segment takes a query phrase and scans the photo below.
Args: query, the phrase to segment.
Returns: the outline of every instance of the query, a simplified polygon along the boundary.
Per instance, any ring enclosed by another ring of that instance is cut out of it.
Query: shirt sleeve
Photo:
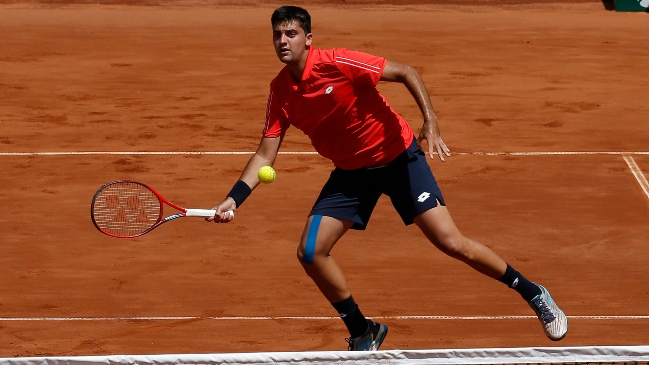
[[[335,49],[335,62],[339,69],[356,85],[366,85],[375,86],[378,84],[387,60],[385,58],[357,51],[353,51],[346,49]]]
[[[281,108],[281,104],[276,96],[276,94],[271,86],[267,103],[266,120],[262,135],[271,138],[278,137],[284,133],[290,126],[290,124],[283,109]]]

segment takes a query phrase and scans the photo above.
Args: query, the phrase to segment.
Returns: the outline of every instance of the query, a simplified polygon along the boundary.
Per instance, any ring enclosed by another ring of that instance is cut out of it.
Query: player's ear
[[[311,45],[313,36],[312,37],[312,33],[308,33],[308,35],[307,33],[305,37],[306,39],[306,45],[309,46]]]

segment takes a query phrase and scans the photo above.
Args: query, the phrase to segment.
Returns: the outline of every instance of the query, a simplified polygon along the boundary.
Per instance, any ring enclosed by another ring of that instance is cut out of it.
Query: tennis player
[[[276,9],[271,18],[274,49],[280,61],[286,65],[271,83],[265,123],[260,144],[226,198],[214,208],[218,213],[207,221],[225,223],[232,219],[227,210],[237,210],[259,182],[257,171],[263,166],[273,164],[287,129],[292,125],[304,132],[310,139],[317,152],[332,161],[335,167],[309,214],[297,251],[299,262],[340,316],[351,335],[347,339],[350,350],[366,351],[379,349],[388,331],[388,326],[366,319],[348,289],[344,275],[330,253],[335,244],[350,229],[365,230],[376,202],[382,194],[388,195],[405,225],[416,224],[433,245],[448,255],[461,261],[483,274],[500,281],[517,291],[534,310],[550,340],[561,340],[568,330],[567,319],[544,287],[528,280],[487,247],[462,235],[447,210],[442,194],[426,161],[426,155],[421,146],[426,140],[427,154],[433,159],[437,154],[442,161],[451,154],[441,137],[436,116],[428,92],[417,71],[410,66],[365,53],[338,48],[326,50],[314,48],[310,16],[306,10],[291,5]],[[423,125],[417,138],[407,122],[393,110],[376,87],[379,81],[403,83],[416,101],[423,115]]]

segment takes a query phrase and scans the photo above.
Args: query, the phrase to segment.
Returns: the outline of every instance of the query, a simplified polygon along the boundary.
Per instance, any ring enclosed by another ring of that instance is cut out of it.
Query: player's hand
[[[450,151],[443,141],[441,137],[436,118],[432,120],[426,120],[423,125],[419,135],[417,139],[417,144],[421,147],[422,140],[426,140],[428,147],[428,153],[431,159],[434,159],[434,155],[437,153],[442,161],[444,161],[444,156],[451,157]]]
[[[205,218],[206,222],[223,223],[228,223],[234,219],[234,212],[236,208],[236,204],[231,197],[227,197],[227,198],[212,209],[216,211],[214,217]]]

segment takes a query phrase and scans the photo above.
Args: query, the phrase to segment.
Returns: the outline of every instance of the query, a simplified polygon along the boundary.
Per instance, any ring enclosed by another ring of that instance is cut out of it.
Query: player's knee
[[[454,258],[462,260],[471,260],[473,255],[471,250],[470,245],[467,239],[461,236],[457,237],[447,237],[441,240],[439,246],[442,251],[446,254]]]
[[[313,263],[314,257],[313,255],[308,256],[305,252],[303,243],[302,243],[298,246],[297,250],[296,255],[299,262],[303,265],[310,265]]]
[[[315,248],[315,244],[307,242],[301,242],[297,249],[296,255],[299,262],[303,265],[311,265],[317,258],[318,253]]]

